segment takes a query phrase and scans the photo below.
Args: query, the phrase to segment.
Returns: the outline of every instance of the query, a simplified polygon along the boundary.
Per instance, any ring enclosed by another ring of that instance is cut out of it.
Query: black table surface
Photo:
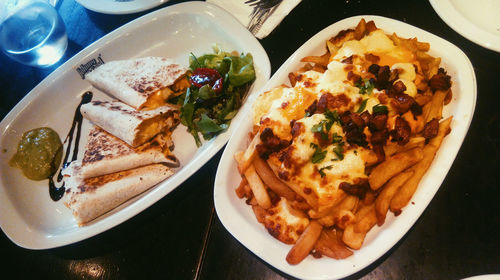
[[[394,247],[368,267],[348,278],[350,279],[459,279],[476,275],[500,273],[500,186],[499,182],[500,118],[498,107],[500,100],[500,54],[477,45],[461,36],[442,21],[427,1],[303,0],[270,35],[260,41],[270,58],[273,73],[297,48],[322,29],[339,20],[356,15],[379,15],[399,20],[428,31],[453,43],[466,53],[473,64],[477,80],[477,102],[472,124],[455,161],[436,195],[412,228]],[[0,264],[0,279],[12,274],[17,278],[85,279],[291,279],[289,275],[281,272],[266,263],[233,238],[223,226],[214,211],[213,184],[221,151],[197,172],[171,193],[133,218],[105,232],[86,240],[58,248],[45,250],[31,250],[18,247],[2,232],[0,236],[0,251],[5,258]],[[57,7],[67,27],[70,44],[61,62],[49,68],[39,69],[21,65],[0,54],[0,120],[4,117],[22,98],[58,66],[101,37],[128,22],[150,11],[127,15],[104,15],[87,10],[73,0],[60,0]],[[181,1],[170,1],[157,8],[175,4]]]

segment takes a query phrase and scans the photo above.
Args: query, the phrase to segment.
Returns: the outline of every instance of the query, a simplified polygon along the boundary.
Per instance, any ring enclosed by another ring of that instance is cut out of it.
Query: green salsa
[[[18,144],[17,152],[11,159],[9,162],[10,166],[20,168],[26,177],[33,180],[41,180],[46,179],[53,175],[57,170],[62,158],[62,143],[57,133],[49,127],[41,127],[25,132]]]

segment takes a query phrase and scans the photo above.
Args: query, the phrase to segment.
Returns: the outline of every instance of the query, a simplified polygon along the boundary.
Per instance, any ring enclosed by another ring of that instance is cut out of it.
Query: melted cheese
[[[339,60],[346,58],[352,55],[357,55],[359,56],[370,53],[380,57],[379,65],[387,65],[391,66],[399,62],[415,61],[414,55],[409,51],[403,48],[396,46],[393,42],[383,31],[379,29],[372,32],[359,41],[353,40],[345,42],[333,59]]]
[[[275,135],[283,139],[287,139],[290,138],[290,121],[295,120],[302,119],[305,115],[307,108],[317,99],[317,95],[307,89],[298,87],[294,88],[286,88],[282,87],[278,92],[272,94],[271,98],[258,107],[257,110],[261,111],[268,107],[270,107],[266,114],[263,114],[260,119],[262,120],[267,118],[272,120],[272,128]],[[272,97],[277,97],[277,98],[271,101]]]
[[[335,152],[336,144],[320,147],[318,136],[311,129],[320,123],[328,121],[323,113],[319,113],[306,117],[306,109],[324,94],[338,95],[343,94],[351,100],[348,106],[337,109],[340,113],[346,110],[357,111],[362,101],[366,100],[365,110],[371,113],[374,106],[381,103],[377,96],[386,91],[374,89],[371,94],[361,94],[359,89],[353,82],[348,80],[350,71],[362,77],[371,77],[366,68],[372,63],[365,59],[368,53],[379,57],[378,65],[388,65],[399,71],[399,80],[405,84],[407,94],[414,97],[417,92],[415,81],[416,76],[414,55],[409,50],[395,45],[391,39],[381,30],[375,30],[360,40],[352,40],[345,42],[328,64],[327,68],[323,73],[311,70],[300,74],[294,87],[290,88],[279,87],[258,97],[254,110],[254,123],[273,128],[274,135],[292,142],[283,152],[287,160],[281,160],[278,153],[272,154],[268,161],[274,172],[282,177],[293,190],[303,197],[315,211],[324,211],[331,208],[344,198],[346,194],[338,188],[342,182],[355,183],[358,178],[366,178],[365,165],[372,164],[378,160],[372,151],[361,147],[351,148],[346,144],[343,159],[339,160]],[[283,220],[293,220],[289,214],[289,205],[281,201],[274,210],[281,213],[275,213],[269,220],[279,225],[278,217]],[[346,142],[342,127],[335,122],[327,133],[331,136],[334,132]],[[290,123],[293,120],[302,125],[299,134],[292,137]],[[393,124],[396,113],[392,105],[388,102],[389,116],[388,126]],[[321,161],[313,163],[312,158],[318,148],[326,154]],[[352,65],[340,61],[352,56]],[[290,234],[279,233],[291,240]],[[413,131],[422,129],[412,125]]]
[[[399,69],[398,70],[400,79],[404,79],[410,81],[414,81],[416,77],[415,67],[410,63],[397,63],[392,65],[391,70]]]
[[[282,242],[289,244],[294,244],[302,233],[307,227],[309,223],[308,217],[303,213],[292,208],[287,200],[283,198],[276,205],[268,210],[269,215],[264,218],[264,223],[269,233]]]
[[[379,29],[372,32],[367,36],[366,36],[359,41],[365,48],[365,52],[372,53],[385,53],[392,52],[396,47],[391,39],[385,34],[383,30]]]
[[[173,97],[183,94],[190,85],[189,82],[185,76],[183,76],[175,81],[171,86],[165,87],[154,92],[149,95],[145,103],[143,103],[139,109],[144,110],[152,110],[167,104],[167,100]]]
[[[405,93],[413,97],[415,97],[417,93],[417,89],[415,84],[413,81],[405,79],[399,79],[394,82],[394,83],[398,83],[396,82],[400,81],[405,85],[406,89],[404,92]]]
[[[167,100],[169,96],[173,93],[171,89],[167,87],[164,88],[159,90],[151,94],[150,94],[145,103],[142,104],[140,109],[143,110],[152,110],[165,105],[167,104],[166,100]]]
[[[278,87],[271,90],[263,93],[258,96],[253,105],[253,111],[254,113],[253,118],[253,122],[256,126],[260,123],[262,116],[264,116],[268,111],[269,113],[273,101],[279,99],[282,95],[283,91],[283,87]]]

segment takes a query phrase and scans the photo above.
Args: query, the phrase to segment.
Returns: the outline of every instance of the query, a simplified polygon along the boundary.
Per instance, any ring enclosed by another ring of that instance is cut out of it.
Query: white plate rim
[[[422,181],[431,176],[436,179],[433,186],[420,186],[412,199],[416,204],[410,203],[399,217],[392,220],[389,227],[387,220],[374,237],[374,229],[367,235],[367,239],[376,239],[353,253],[351,257],[344,260],[336,260],[327,258],[313,259],[310,255],[300,264],[293,266],[286,263],[285,257],[291,246],[283,244],[269,235],[263,226],[257,223],[250,207],[235,196],[234,189],[237,185],[230,185],[231,179],[240,178],[232,159],[234,153],[245,146],[246,138],[240,133],[233,133],[225,149],[220,161],[215,179],[214,200],[216,212],[221,222],[229,232],[243,245],[264,261],[281,271],[298,278],[305,279],[335,279],[349,276],[368,266],[388,251],[401,239],[417,220],[430,202],[442,183],[457,154],[471,123],[476,101],[477,90],[475,74],[470,60],[459,48],[439,37],[421,29],[399,21],[385,17],[370,15],[361,15],[344,19],[327,27],[315,35],[291,55],[263,88],[261,92],[268,90],[282,83],[287,81],[286,74],[295,69],[291,65],[299,65],[300,58],[310,53],[301,51],[315,49],[322,53],[324,47],[323,42],[341,30],[355,27],[361,18],[375,21],[376,25],[388,33],[395,32],[402,37],[416,37],[420,40],[431,43],[431,55],[434,49],[445,48],[447,54],[454,57],[449,61],[442,56],[444,62],[461,63],[460,73],[451,79],[458,79],[452,87],[459,87],[459,95],[467,95],[463,98],[458,100],[460,106],[465,111],[462,115],[454,117],[452,132],[444,141],[433,164]],[[252,126],[243,120],[238,125],[241,130],[248,129]],[[251,105],[247,103],[248,107],[241,113],[248,116]],[[440,166],[443,156],[448,158],[445,165]],[[452,141],[456,142],[450,147],[446,143]],[[246,217],[250,220],[240,220]]]
[[[218,152],[227,142],[231,134],[236,128],[234,124],[243,116],[238,113],[233,120],[228,130],[217,137],[205,143],[200,149],[205,149],[196,157],[196,161],[192,160],[184,165],[171,177],[149,190],[147,194],[119,211],[98,221],[94,224],[81,227],[75,232],[64,234],[53,235],[49,233],[41,233],[32,229],[15,209],[12,202],[6,194],[6,187],[0,181],[0,227],[10,240],[21,247],[29,249],[48,249],[63,246],[89,238],[116,226],[141,212],[169,193],[186,180]],[[121,36],[128,36],[131,30],[138,29],[150,21],[155,21],[162,17],[166,17],[171,14],[189,13],[209,15],[214,18],[226,28],[238,36],[238,41],[244,41],[254,56],[254,62],[259,59],[261,63],[255,65],[257,78],[246,100],[269,79],[271,68],[267,54],[255,37],[231,15],[217,6],[206,2],[192,1],[169,6],[150,13],[134,20],[117,29],[93,43],[75,55],[54,71],[27,94],[4,118],[0,123],[0,142],[9,129],[11,124],[33,100],[37,99],[37,94],[49,86],[62,74],[78,66],[78,62],[106,46],[107,42]],[[4,174],[0,169],[0,177]],[[185,54],[187,59],[189,51]]]
[[[500,36],[496,36],[492,33],[482,28],[467,18],[459,11],[455,7],[450,0],[429,0],[433,8],[441,19],[455,31],[469,40],[481,46],[500,53]]]
[[[123,2],[117,1],[103,2],[103,0],[74,0],[78,3],[87,9],[98,13],[115,15],[136,13],[150,9],[165,3],[170,0],[133,0],[129,2],[127,1]]]
[[[500,274],[485,274],[483,275],[478,275],[472,276],[465,278],[461,279],[464,280],[499,280],[500,278]]]

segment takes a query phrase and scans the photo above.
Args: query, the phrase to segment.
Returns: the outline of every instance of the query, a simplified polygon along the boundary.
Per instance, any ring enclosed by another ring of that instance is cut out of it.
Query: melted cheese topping
[[[409,51],[403,48],[396,46],[393,42],[383,31],[379,29],[372,32],[359,41],[355,40],[348,41],[344,43],[335,56],[334,59],[341,60],[355,54],[359,56],[369,53],[376,55],[380,58],[379,65],[387,65],[391,66],[399,62],[415,61],[414,55]]]
[[[149,95],[145,103],[143,103],[139,109],[142,110],[152,110],[165,105],[168,104],[167,101],[169,98],[183,94],[190,85],[188,80],[184,76],[175,81],[173,85],[160,89]]]
[[[308,217],[303,213],[292,208],[287,200],[283,198],[276,205],[268,210],[269,215],[265,217],[264,223],[269,233],[282,242],[289,244],[294,244],[302,233],[305,230],[309,223]]]
[[[260,120],[262,124],[264,119],[269,119],[273,121],[262,127],[271,127],[274,134],[282,139],[289,139],[291,130],[290,125],[291,121],[303,118],[305,114],[305,110],[317,99],[317,95],[310,91],[304,88],[290,88],[280,87],[269,93],[259,101],[263,103],[254,107],[254,111],[261,115]],[[267,111],[267,113],[262,114],[263,111]],[[274,97],[277,99],[269,100]],[[263,102],[267,99],[267,103]],[[269,108],[268,111],[264,109]],[[254,116],[258,116],[256,113]]]
[[[396,46],[390,38],[381,30],[375,30],[360,40],[351,40],[344,43],[329,63],[324,73],[311,70],[300,74],[294,87],[279,87],[263,94],[258,98],[254,106],[254,124],[260,125],[261,130],[265,127],[273,128],[274,135],[292,142],[285,150],[271,155],[268,161],[274,172],[311,205],[314,211],[322,211],[331,208],[344,198],[345,194],[338,186],[343,182],[354,183],[360,178],[366,178],[364,157],[368,154],[373,155],[368,148],[358,147],[348,147],[342,127],[336,122],[330,123],[328,131],[321,131],[329,136],[329,142],[334,135],[341,137],[344,144],[342,150],[343,158],[338,158],[339,148],[337,143],[319,143],[318,124],[332,122],[322,113],[317,113],[311,116],[306,116],[306,111],[314,101],[318,101],[323,94],[330,94],[336,96],[344,95],[350,100],[348,105],[337,108],[338,113],[348,110],[357,111],[363,102],[366,110],[371,113],[374,106],[382,102],[377,98],[386,91],[374,89],[362,94],[359,87],[349,80],[349,72],[364,77],[370,77],[367,68],[371,63],[365,58],[368,53],[380,57],[379,65],[388,65],[399,72],[399,80],[405,84],[407,94],[414,97],[417,92],[415,84],[416,73],[414,65],[415,57],[409,50]],[[291,120],[300,125],[300,132],[295,131],[292,138],[290,124]],[[282,201],[275,210],[283,211],[288,218],[286,204]],[[388,107],[390,116],[394,114],[391,104],[384,104]],[[312,160],[316,153],[321,153],[321,160]],[[352,64],[340,62],[352,56]],[[280,159],[286,153],[286,160]]]

